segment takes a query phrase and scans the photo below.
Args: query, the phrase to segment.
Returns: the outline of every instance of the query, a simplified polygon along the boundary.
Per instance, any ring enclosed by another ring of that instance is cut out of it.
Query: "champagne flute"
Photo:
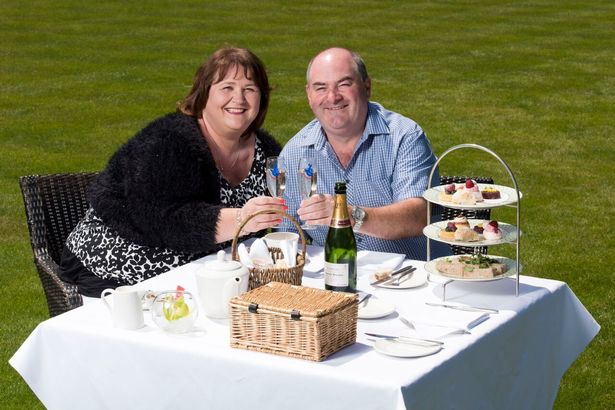
[[[284,193],[286,185],[286,170],[284,164],[283,159],[276,156],[266,158],[266,179],[269,192],[273,197],[282,197]]]
[[[298,184],[301,200],[305,200],[315,193],[317,189],[317,169],[313,161],[309,159],[301,158],[298,165]],[[316,228],[316,226],[304,223],[300,226],[304,230],[311,230]]]

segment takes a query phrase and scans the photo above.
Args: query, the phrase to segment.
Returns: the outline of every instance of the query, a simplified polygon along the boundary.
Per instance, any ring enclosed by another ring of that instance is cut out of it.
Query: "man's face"
[[[363,82],[349,53],[345,50],[332,49],[325,52],[315,58],[310,69],[308,82],[306,89],[309,105],[325,131],[328,138],[348,138],[360,136],[363,132],[367,115],[370,92],[370,81]]]

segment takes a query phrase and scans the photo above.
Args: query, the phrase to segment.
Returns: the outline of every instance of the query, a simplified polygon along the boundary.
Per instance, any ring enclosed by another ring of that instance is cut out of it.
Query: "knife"
[[[373,337],[394,340],[404,343],[411,343],[425,345],[425,344],[434,345],[444,345],[444,342],[435,340],[418,338],[406,336],[396,336],[373,333],[366,332],[365,335]]]
[[[395,277],[406,272],[415,270],[416,268],[412,266],[407,266],[402,268],[401,268],[391,273],[391,276],[378,280],[369,284],[373,286],[386,282],[397,278]]]
[[[389,281],[391,282],[386,283],[386,285],[393,286],[398,286],[402,283],[412,278],[414,274],[414,271],[416,271],[416,267],[412,269],[407,271],[398,276],[397,277],[396,279]]]
[[[441,303],[425,302],[427,305],[447,308],[473,312],[483,312],[493,314],[498,314],[500,310],[481,307],[465,306],[445,304],[446,303]]]

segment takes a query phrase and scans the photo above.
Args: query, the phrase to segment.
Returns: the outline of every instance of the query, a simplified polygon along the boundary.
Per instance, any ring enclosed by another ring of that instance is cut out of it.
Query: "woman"
[[[77,285],[82,295],[96,297],[106,288],[134,284],[227,246],[239,226],[249,215],[264,209],[286,210],[283,200],[266,196],[265,158],[280,153],[281,146],[261,128],[268,108],[270,88],[264,66],[258,57],[245,48],[223,48],[214,53],[197,71],[192,88],[187,96],[177,104],[177,112],[155,120],[138,133],[113,155],[107,167],[91,185],[88,197],[91,207],[67,240],[60,267],[60,278]],[[257,232],[280,223],[280,215],[271,213],[252,218],[242,230],[242,235]]]

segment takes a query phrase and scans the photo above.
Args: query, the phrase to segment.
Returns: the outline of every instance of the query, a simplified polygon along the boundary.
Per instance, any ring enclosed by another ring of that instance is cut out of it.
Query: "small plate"
[[[379,353],[395,357],[412,358],[428,356],[437,353],[442,349],[442,345],[435,345],[431,346],[407,343],[389,339],[384,339],[382,340],[378,340],[374,345],[374,349]]]
[[[360,303],[358,311],[358,319],[374,319],[381,318],[387,316],[395,311],[396,309],[395,305],[372,297],[367,300],[367,303]]]
[[[386,282],[372,286],[383,288],[392,289],[406,289],[415,288],[421,286],[426,283],[428,275],[426,271],[421,270],[417,270],[413,272],[413,276],[409,279],[402,278],[400,285],[398,286],[391,285]],[[375,282],[376,278],[372,275],[370,278],[370,282]]]

